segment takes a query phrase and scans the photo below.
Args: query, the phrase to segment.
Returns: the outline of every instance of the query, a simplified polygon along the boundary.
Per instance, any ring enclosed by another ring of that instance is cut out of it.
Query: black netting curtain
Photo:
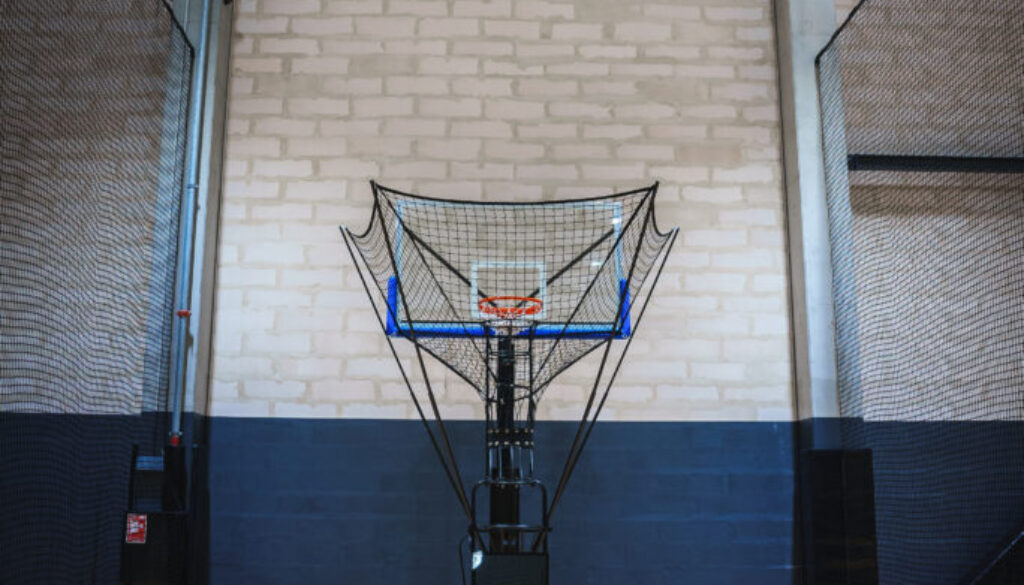
[[[0,583],[116,583],[121,520],[125,505],[131,442],[157,442],[157,416],[145,414],[166,410],[173,294],[192,51],[166,6],[159,0],[110,0],[102,2],[40,2],[36,0],[0,1]]]
[[[865,0],[819,57],[819,79],[824,133],[843,441],[848,448],[867,448],[873,451],[879,576],[886,585],[934,585],[964,583],[1024,526],[1024,2],[1018,0]]]

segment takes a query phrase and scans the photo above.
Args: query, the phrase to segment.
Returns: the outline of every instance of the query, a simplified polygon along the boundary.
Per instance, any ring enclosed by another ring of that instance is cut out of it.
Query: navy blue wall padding
[[[210,509],[210,584],[261,584],[458,585],[456,544],[465,531],[464,518],[418,421],[257,419],[212,418],[208,505],[203,497],[197,518]],[[554,518],[551,551],[552,585],[792,584],[794,539],[793,425],[789,423],[636,423],[599,423]],[[116,585],[131,443],[148,440],[153,424],[137,417],[9,414],[0,417],[0,585],[62,582],[57,576],[72,571],[90,585]],[[1002,462],[1024,457],[1024,444],[997,441],[1022,422],[876,423],[903,443],[874,446],[879,545],[901,530],[900,519],[929,514],[937,501],[957,501],[965,529],[938,548],[923,534],[918,553],[949,552],[947,563],[920,567],[933,583],[956,582],[999,550],[1011,535],[993,531],[1001,505],[1024,498]],[[539,474],[551,487],[564,460],[576,424],[569,422],[541,422],[537,429]],[[893,491],[878,475],[900,471],[908,480],[946,469],[962,470],[960,483],[941,493]],[[455,422],[451,428],[466,481],[481,474],[481,423]],[[73,442],[91,463],[68,452],[58,463],[37,457],[41,447],[60,453]],[[84,548],[70,545],[98,525],[106,536]],[[122,489],[111,492],[94,488],[113,479]],[[203,573],[205,557],[195,552],[196,573]]]
[[[120,559],[133,443],[140,443],[148,455],[155,435],[166,436],[169,413],[158,412],[141,415],[86,415],[23,413],[0,413],[0,585],[52,584],[57,585],[119,585]],[[205,509],[198,510],[193,523],[194,536],[191,543],[195,550],[186,568],[196,585],[205,584]],[[187,413],[183,422],[186,444],[192,445],[192,439],[203,440],[204,417]],[[196,483],[205,484],[205,477],[195,477]],[[202,488],[194,498],[204,499]]]
[[[459,584],[457,546],[467,525],[419,421],[252,419],[214,418],[211,422],[211,584],[220,585],[266,584],[453,585]],[[595,430],[553,521],[551,568],[553,584],[643,585],[793,584],[793,430],[792,423],[600,423]],[[539,475],[553,488],[576,427],[574,422],[540,422],[536,428]],[[449,426],[467,484],[482,475],[482,422],[456,421]]]

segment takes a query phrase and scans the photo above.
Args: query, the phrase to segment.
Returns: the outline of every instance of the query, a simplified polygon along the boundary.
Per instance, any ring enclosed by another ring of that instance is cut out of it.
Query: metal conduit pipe
[[[178,249],[174,303],[176,313],[172,338],[169,402],[171,409],[171,421],[170,442],[175,445],[180,439],[183,413],[188,327],[188,321],[191,314],[189,303],[192,277],[195,225],[200,176],[201,143],[211,17],[211,0],[203,0],[199,36],[194,59],[190,97],[188,135],[186,149],[186,171],[182,204],[179,221]]]

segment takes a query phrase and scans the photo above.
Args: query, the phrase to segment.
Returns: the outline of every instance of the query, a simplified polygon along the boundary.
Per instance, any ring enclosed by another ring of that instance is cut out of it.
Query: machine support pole
[[[490,524],[495,525],[519,525],[519,511],[520,497],[517,481],[521,479],[519,471],[520,461],[513,457],[513,443],[517,440],[515,414],[515,372],[516,360],[514,342],[511,336],[501,336],[497,343],[496,426],[495,432],[491,435],[496,453],[490,472],[492,482],[490,488]],[[490,541],[492,552],[514,553],[520,551],[522,541],[520,531],[497,528],[492,530]]]

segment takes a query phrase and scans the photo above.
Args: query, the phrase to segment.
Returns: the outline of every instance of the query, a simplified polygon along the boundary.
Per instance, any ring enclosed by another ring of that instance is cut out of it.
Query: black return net
[[[1024,4],[1018,0],[864,0],[822,53],[818,63],[832,257],[842,440],[847,449],[871,449],[873,457],[879,581],[886,585],[938,585],[970,582],[1024,527]]]
[[[41,2],[34,0],[0,1],[0,583],[118,583],[120,545],[133,442],[150,455],[165,441],[167,401],[171,326],[192,50],[165,4],[158,0],[120,0],[100,2]]]
[[[628,338],[633,321],[634,302],[671,235],[659,232],[653,217],[653,187],[609,197],[537,203],[461,202],[420,197],[377,186],[373,217],[366,233],[350,236],[372,277],[377,311],[386,322],[389,334],[407,338],[441,361],[483,394],[493,376],[485,359],[487,341],[501,332],[493,323],[499,297],[519,297],[537,301],[510,300],[512,310],[521,304],[523,325],[514,337],[530,344],[533,363],[518,370],[519,383],[538,396],[558,374],[610,338]]]

